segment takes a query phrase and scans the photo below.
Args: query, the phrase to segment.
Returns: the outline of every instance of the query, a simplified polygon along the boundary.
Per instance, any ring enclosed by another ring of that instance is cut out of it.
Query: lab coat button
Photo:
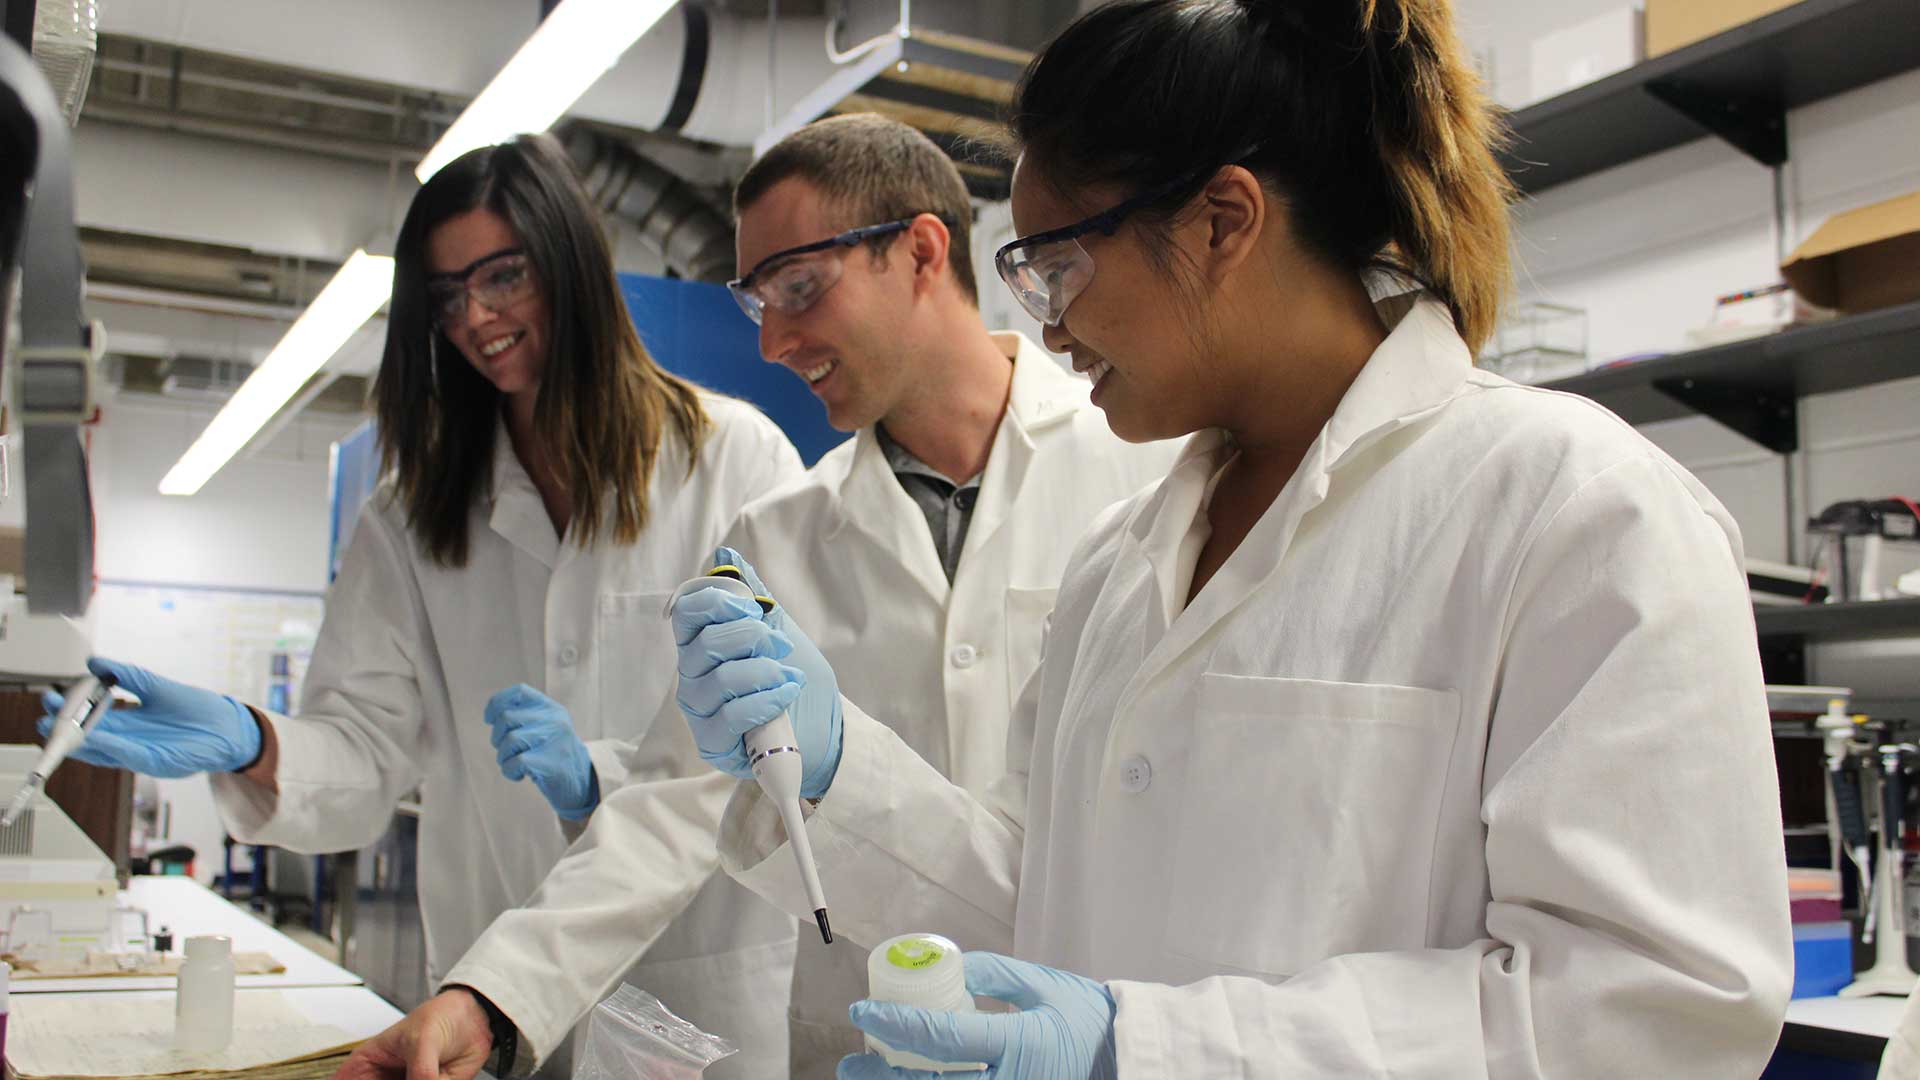
[[[970,668],[978,658],[978,651],[971,644],[962,644],[957,646],[951,651],[950,658],[953,665],[957,668],[963,669]]]
[[[1129,757],[1121,763],[1119,775],[1121,788],[1129,794],[1137,794],[1143,791],[1150,785],[1152,773],[1151,764],[1147,758],[1137,754]]]
[[[578,650],[574,645],[568,644],[559,649],[558,660],[561,666],[571,667],[578,661]]]

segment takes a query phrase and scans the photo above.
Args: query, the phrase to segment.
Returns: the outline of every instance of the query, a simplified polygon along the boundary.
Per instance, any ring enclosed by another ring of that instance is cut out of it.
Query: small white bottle
[[[974,1001],[966,989],[962,951],[951,940],[931,933],[913,933],[890,938],[871,951],[868,964],[870,999],[954,1012],[976,1012]],[[869,1034],[864,1040],[869,1050],[882,1055],[890,1066],[944,1073],[984,1071],[984,1063],[946,1063],[932,1061],[914,1053],[895,1050]]]
[[[235,972],[230,939],[224,936],[195,936],[185,940],[185,959],[179,972],[174,1045],[179,1050],[195,1053],[216,1053],[227,1048],[232,1038],[235,985]]]

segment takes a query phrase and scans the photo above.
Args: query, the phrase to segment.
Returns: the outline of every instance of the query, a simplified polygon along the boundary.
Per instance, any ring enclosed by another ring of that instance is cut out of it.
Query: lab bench
[[[187,937],[214,934],[230,937],[235,952],[266,952],[287,969],[275,975],[236,975],[236,987],[274,989],[362,987],[362,978],[320,956],[186,876],[131,877],[128,888],[119,894],[120,906],[139,908],[147,912],[149,933],[168,927],[178,952]],[[12,995],[69,992],[95,993],[172,990],[175,980],[167,975],[52,979],[13,979]]]
[[[370,1038],[400,1019],[403,1013],[366,987],[359,977],[322,957],[187,877],[134,877],[120,896],[121,906],[145,909],[151,930],[165,925],[173,932],[176,951],[188,936],[215,934],[229,936],[235,951],[265,951],[286,968],[283,972],[269,975],[236,975],[236,995],[278,991],[289,1005],[313,1022],[331,1025],[358,1039]],[[75,979],[13,979],[11,990],[13,1011],[29,1012],[36,1003],[65,999],[103,1003],[173,997],[176,979],[169,976],[130,976]]]

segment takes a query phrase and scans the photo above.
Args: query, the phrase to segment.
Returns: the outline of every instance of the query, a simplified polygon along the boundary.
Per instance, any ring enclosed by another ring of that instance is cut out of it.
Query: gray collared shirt
[[[953,581],[977,499],[980,483],[978,475],[964,484],[957,484],[895,442],[882,426],[876,425],[875,431],[879,444],[896,479],[925,515],[936,550],[949,584]]]

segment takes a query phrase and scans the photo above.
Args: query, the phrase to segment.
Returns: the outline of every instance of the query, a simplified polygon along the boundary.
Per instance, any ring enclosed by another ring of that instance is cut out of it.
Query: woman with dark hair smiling
[[[1113,1077],[1752,1078],[1768,1063],[1788,999],[1792,956],[1775,774],[1739,533],[1727,511],[1684,469],[1603,408],[1474,370],[1508,284],[1507,182],[1494,153],[1498,122],[1461,47],[1447,0],[1118,0],[1084,14],[1033,61],[1015,95],[1012,213],[1021,235],[999,251],[996,267],[1056,351],[1070,353],[1115,433],[1134,441],[1193,435],[1163,481],[1108,510],[1074,548],[1050,621],[1041,665],[1012,716],[1007,774],[985,799],[947,782],[883,724],[837,693],[833,671],[788,614],[705,589],[675,604],[682,708],[708,761],[741,776],[740,736],[786,710],[818,805],[806,824],[837,928],[859,942],[925,929],[965,944],[968,989],[1015,1005],[1010,1013],[943,1012],[862,1000],[851,1019],[881,1044],[940,1062],[985,1063],[992,1080],[1106,1080]],[[797,914],[805,910],[775,816],[745,783],[722,822],[728,871]],[[923,1075],[863,1054],[842,1061],[841,1080]]]
[[[677,1009],[746,1043],[745,1062],[785,1062],[783,1009],[791,955],[792,921],[715,873],[714,827],[731,786],[703,767],[672,709],[673,644],[660,615],[668,594],[698,567],[744,503],[802,473],[797,454],[774,424],[748,405],[700,389],[663,371],[641,344],[621,299],[603,226],[563,152],[549,136],[528,136],[466,154],[435,174],[415,195],[398,237],[387,341],[373,396],[387,479],[364,508],[331,594],[297,714],[284,717],[102,657],[89,663],[141,698],[141,707],[115,710],[76,757],[161,777],[208,773],[227,828],[239,840],[310,852],[354,850],[378,839],[403,794],[421,788],[418,887],[434,984],[498,914],[527,900],[608,791],[630,780],[658,789],[658,834],[625,841],[659,848],[655,877],[635,883],[631,903],[657,913],[687,910],[653,945],[635,978]]]

